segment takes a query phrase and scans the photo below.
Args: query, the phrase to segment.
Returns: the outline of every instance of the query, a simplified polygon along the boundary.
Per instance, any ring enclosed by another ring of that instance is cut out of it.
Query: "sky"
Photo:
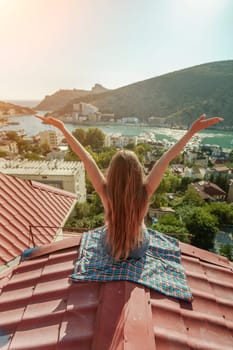
[[[101,84],[107,88],[114,89],[140,81],[185,68],[209,62],[233,59],[233,0],[0,0],[0,100],[42,100],[46,95],[50,95],[61,89],[80,89],[89,90],[97,83]]]

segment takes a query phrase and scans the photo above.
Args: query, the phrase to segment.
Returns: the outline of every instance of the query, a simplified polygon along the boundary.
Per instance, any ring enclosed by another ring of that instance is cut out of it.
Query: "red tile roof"
[[[0,348],[6,350],[48,350],[52,349],[65,350],[81,349],[114,350],[126,349],[139,350],[192,350],[233,350],[233,265],[227,259],[214,254],[185,244],[181,244],[182,260],[194,298],[192,303],[183,302],[163,295],[147,288],[133,283],[120,281],[106,283],[88,282],[71,282],[68,277],[73,272],[73,264],[77,258],[80,236],[53,243],[38,250],[32,254],[32,259],[22,261],[19,266],[5,273],[0,280],[0,311]]]
[[[0,214],[0,265],[10,261],[22,253],[25,249],[34,245],[43,245],[52,241],[57,233],[59,227],[63,225],[68,215],[76,202],[76,195],[37,182],[25,180],[10,176],[0,173],[0,205],[1,209]]]
[[[220,188],[220,187],[215,184],[208,181],[201,181],[199,182],[193,183],[193,187],[199,192],[200,196],[204,199],[215,197],[222,196],[224,197],[226,194],[226,192]]]

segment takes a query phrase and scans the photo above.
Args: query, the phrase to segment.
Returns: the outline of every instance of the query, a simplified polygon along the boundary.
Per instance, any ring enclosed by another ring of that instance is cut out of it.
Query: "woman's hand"
[[[201,130],[213,125],[221,121],[223,121],[223,118],[217,117],[206,119],[206,115],[204,114],[198,118],[198,119],[194,121],[189,130],[190,130],[192,134],[194,134]]]
[[[55,118],[51,117],[45,117],[37,115],[35,117],[43,121],[43,123],[51,125],[56,127],[60,129],[64,129],[64,125],[63,122]]]

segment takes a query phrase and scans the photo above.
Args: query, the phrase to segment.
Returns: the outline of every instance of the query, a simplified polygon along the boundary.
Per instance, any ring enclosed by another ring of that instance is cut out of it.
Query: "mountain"
[[[73,103],[86,102],[95,105],[103,113],[114,113],[116,117],[133,116],[139,117],[141,121],[147,122],[148,118],[152,116],[165,118],[170,124],[175,123],[182,123],[186,125],[190,124],[199,114],[205,113],[209,116],[222,116],[225,120],[224,125],[232,126],[233,122],[233,60],[208,63],[181,70],[128,85],[117,89],[104,91],[97,94],[85,92],[82,96],[78,96],[73,99],[70,96],[70,101],[60,109],[61,105],[53,105],[54,115],[58,116],[72,111],[72,107]],[[59,100],[59,91],[56,98]]]
[[[14,116],[27,115],[31,115],[35,113],[36,112],[32,109],[24,106],[17,105],[9,102],[0,101],[0,116],[5,116],[3,115],[10,116]]]
[[[37,111],[38,110],[44,110],[53,111],[62,108],[72,100],[81,98],[81,99],[90,94],[96,95],[97,94],[107,91],[109,90],[103,87],[103,86],[99,84],[95,84],[91,91],[87,90],[78,90],[80,89],[66,90],[62,89],[58,91],[51,95],[46,96],[44,100],[36,106]]]

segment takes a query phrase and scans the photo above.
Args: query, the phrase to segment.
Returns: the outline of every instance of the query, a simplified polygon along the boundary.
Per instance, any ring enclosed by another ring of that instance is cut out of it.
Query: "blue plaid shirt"
[[[75,265],[74,271],[70,278],[75,281],[100,281],[104,282],[118,280],[125,280],[141,284],[169,296],[187,301],[192,301],[192,295],[186,279],[184,269],[181,263],[181,258],[178,240],[151,229],[147,229],[147,237],[149,237],[149,243],[144,255],[138,258],[133,257],[120,261],[116,262],[108,252],[105,245],[105,226],[94,230],[83,233],[78,259]]]

